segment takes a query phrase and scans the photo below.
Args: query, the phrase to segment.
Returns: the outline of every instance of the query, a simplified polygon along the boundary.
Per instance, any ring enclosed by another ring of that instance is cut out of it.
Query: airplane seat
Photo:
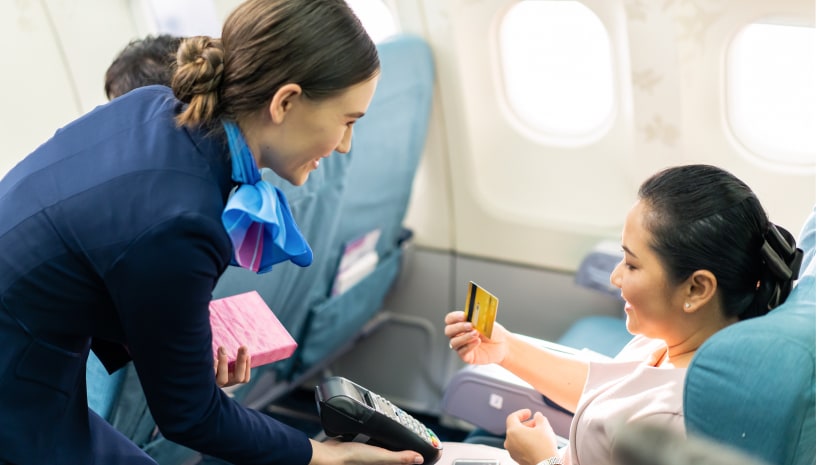
[[[742,450],[771,464],[784,465],[815,464],[815,213],[813,209],[811,215],[802,229],[798,246],[805,252],[799,279],[785,302],[766,315],[734,324],[716,333],[699,348],[688,369],[685,383],[684,398],[685,421],[688,434],[704,436]]]
[[[621,317],[604,315],[594,315],[581,318],[572,324],[556,341],[560,344],[579,349],[586,349],[612,358],[634,337],[626,329],[625,319]]]
[[[117,398],[117,394],[122,385],[125,375],[125,369],[118,370],[110,375],[93,352],[90,351],[86,365],[86,373],[87,395],[88,406],[101,417],[107,420],[109,417]]]
[[[305,373],[349,346],[347,342],[380,310],[385,296],[397,279],[412,233],[403,224],[417,167],[425,146],[431,109],[435,69],[430,48],[423,39],[410,35],[397,35],[378,44],[381,63],[381,74],[377,89],[365,117],[356,123],[352,147],[348,155],[351,159],[346,188],[342,199],[339,225],[334,246],[326,260],[335,266],[324,290],[324,300],[310,309],[307,325],[300,336],[297,373]],[[362,252],[363,256],[347,267],[347,260]],[[365,254],[365,246],[360,245],[368,241],[373,250]],[[352,275],[352,280],[334,282]]]
[[[505,430],[507,416],[518,409],[526,408],[541,412],[547,417],[556,435],[564,438],[568,437],[573,414],[544,396],[525,381],[498,365],[467,365],[455,373],[445,387],[441,404],[441,409],[444,414],[457,419],[463,420],[476,428],[466,441],[490,445],[501,445]],[[576,355],[582,353],[581,350],[544,340],[517,334],[517,336],[541,348],[559,353]],[[602,356],[592,352],[587,354],[588,357]]]
[[[622,310],[621,315],[596,315],[584,317],[574,322],[556,341],[560,344],[578,349],[587,349],[613,358],[634,336],[626,330],[625,315]],[[575,281],[578,285],[599,291],[623,302],[621,298],[620,290],[610,283],[610,276],[616,265],[621,261],[623,256],[620,245],[616,242],[610,241],[601,241],[583,259],[576,273]]]

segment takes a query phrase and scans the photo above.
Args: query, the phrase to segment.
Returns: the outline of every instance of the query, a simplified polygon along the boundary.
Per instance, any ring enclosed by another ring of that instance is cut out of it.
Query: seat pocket
[[[381,308],[386,295],[394,282],[400,268],[402,249],[395,249],[380,259],[374,270],[360,281],[340,295],[331,297],[311,308],[300,350],[299,361],[301,369],[307,368],[323,360],[355,337],[358,332],[372,317]]]

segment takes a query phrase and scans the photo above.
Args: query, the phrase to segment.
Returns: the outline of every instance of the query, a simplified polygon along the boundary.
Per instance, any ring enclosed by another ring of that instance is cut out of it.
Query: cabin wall
[[[517,121],[506,105],[497,71],[496,22],[516,2],[505,0],[403,0],[389,2],[397,13],[402,31],[423,35],[432,44],[438,75],[431,131],[415,183],[406,223],[415,232],[413,264],[386,303],[386,310],[401,317],[387,323],[332,368],[418,410],[436,411],[447,379],[463,364],[448,348],[442,329],[443,314],[463,306],[467,281],[474,280],[500,297],[498,320],[512,330],[547,339],[556,340],[571,323],[588,314],[615,315],[622,311],[620,302],[573,284],[573,274],[584,256],[601,240],[618,241],[626,212],[634,201],[638,186],[649,175],[666,166],[685,163],[708,163],[722,166],[746,181],[758,194],[773,220],[796,234],[815,201],[815,164],[787,165],[770,162],[746,149],[732,134],[725,113],[724,88],[726,51],[734,35],[747,23],[764,18],[814,26],[814,3],[802,0],[774,2],[736,0],[655,2],[582,0],[601,19],[612,40],[617,108],[606,129],[576,146],[534,135]]]
[[[617,104],[614,117],[603,133],[591,135],[581,145],[568,145],[532,134],[509,112],[498,71],[496,23],[515,1],[501,0],[476,1],[429,0],[413,5],[423,16],[412,15],[408,30],[422,32],[432,44],[438,68],[439,89],[437,115],[444,130],[444,140],[430,140],[424,163],[429,169],[420,170],[408,220],[422,246],[445,249],[472,256],[571,272],[598,240],[618,238],[624,215],[635,199],[636,188],[649,174],[672,164],[704,162],[720,165],[734,172],[756,190],[774,221],[796,232],[815,200],[814,162],[802,166],[772,163],[748,151],[732,134],[724,113],[725,50],[742,25],[764,17],[814,26],[814,3],[806,0],[771,2],[738,0],[651,2],[585,0],[581,2],[599,16],[612,40]],[[654,77],[654,83],[639,78],[646,74]]]

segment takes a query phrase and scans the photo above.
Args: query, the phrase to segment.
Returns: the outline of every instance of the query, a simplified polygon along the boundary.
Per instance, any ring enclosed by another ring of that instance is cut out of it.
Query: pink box
[[[223,346],[228,354],[229,366],[233,368],[238,349],[242,345],[247,347],[251,356],[251,366],[255,367],[287,358],[294,353],[297,344],[257,292],[249,292],[211,301],[209,307],[213,338],[212,343],[214,358],[217,358],[218,347]]]

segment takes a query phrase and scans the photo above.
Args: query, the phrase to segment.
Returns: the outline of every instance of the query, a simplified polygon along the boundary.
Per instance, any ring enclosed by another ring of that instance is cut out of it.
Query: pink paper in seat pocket
[[[294,353],[297,344],[272,311],[256,291],[249,292],[211,301],[209,306],[213,340],[212,345],[215,360],[219,346],[223,346],[227,353],[230,367],[234,366],[238,348],[242,345],[247,347],[251,356],[251,366],[255,367],[287,358]]]

